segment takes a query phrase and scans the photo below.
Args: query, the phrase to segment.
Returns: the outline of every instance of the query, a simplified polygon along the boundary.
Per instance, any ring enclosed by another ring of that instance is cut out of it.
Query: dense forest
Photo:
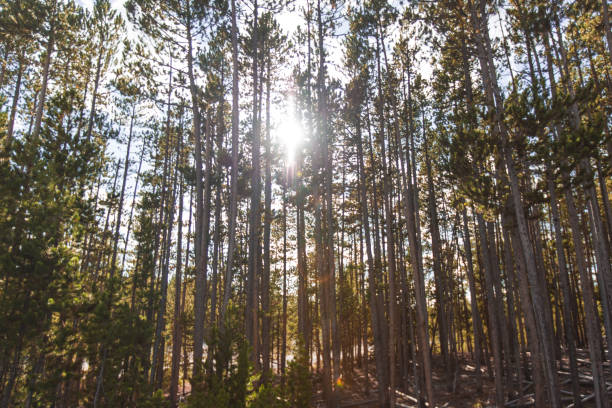
[[[612,5],[606,0],[127,0],[0,0],[0,408],[29,407],[239,407],[600,407],[612,407],[612,135]]]

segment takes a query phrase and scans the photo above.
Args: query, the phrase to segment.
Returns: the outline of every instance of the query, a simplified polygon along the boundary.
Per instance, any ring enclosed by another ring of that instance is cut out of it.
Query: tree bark
[[[482,360],[481,339],[484,338],[481,319],[479,311],[475,284],[473,263],[471,243],[466,209],[464,209],[462,214],[463,220],[463,238],[464,248],[467,266],[467,272],[470,295],[471,312],[474,343],[474,352],[476,376],[478,389],[482,389],[482,381],[481,368]]]
[[[231,285],[233,273],[233,269],[236,235],[236,224],[238,197],[238,181],[239,125],[239,82],[238,51],[238,36],[237,17],[236,0],[231,0],[231,18],[232,70],[232,144],[230,202],[228,234],[228,241],[227,260],[224,283],[224,292],[219,321],[222,329],[226,329],[226,315],[231,293]]]
[[[40,89],[37,100],[37,104],[35,116],[34,125],[31,136],[35,141],[38,137],[40,132],[44,108],[46,101],[46,97],[52,57],[52,53],[54,52],[55,34],[55,17],[53,17],[47,42],[43,64],[42,79],[41,89]]]
[[[270,55],[268,54],[266,60],[267,69],[266,90],[266,129],[265,152],[265,159],[264,218],[264,252],[262,282],[262,365],[264,379],[267,380],[267,373],[270,369],[270,347],[271,343],[270,334],[271,319],[270,312],[270,274],[271,264],[270,241],[272,218],[272,185],[271,164],[272,158],[270,132],[270,86],[271,82]]]
[[[23,56],[18,57],[19,61],[19,65],[17,75],[14,92],[7,129],[7,138],[9,141],[12,140],[14,129],[14,125],[20,94],[22,77],[24,65],[22,60]]]
[[[258,351],[258,337],[257,332],[258,316],[257,282],[260,272],[260,233],[261,221],[260,217],[261,185],[260,150],[260,131],[258,117],[258,83],[259,79],[258,66],[258,1],[254,0],[253,7],[253,13],[252,50],[253,54],[252,67],[252,73],[253,87],[251,159],[252,166],[251,173],[251,200],[249,216],[248,272],[246,292],[247,296],[245,314],[246,338],[251,347],[251,361],[257,369],[259,364]]]
[[[482,214],[477,213],[477,217],[480,242],[481,255],[483,263],[482,271],[484,276],[489,319],[488,331],[493,353],[496,402],[497,406],[503,406],[505,400],[504,389],[504,379],[502,355],[499,324],[503,324],[498,319],[499,314],[497,310],[497,301],[493,286],[493,268],[490,255],[491,251],[490,246],[495,244],[490,242],[487,235],[485,222]]]
[[[178,225],[176,249],[175,290],[172,339],[172,354],[171,367],[170,390],[169,392],[170,396],[171,407],[174,408],[178,406],[178,385],[180,366],[181,343],[182,329],[181,300],[182,278],[182,240],[184,183],[181,175],[179,179],[179,189],[178,200],[179,204],[178,215]],[[178,134],[177,153],[177,168],[183,165],[182,160],[182,133]]]
[[[205,310],[206,305],[205,300],[206,265],[202,251],[204,247],[204,230],[203,225],[204,221],[203,188],[202,146],[201,135],[201,121],[198,89],[195,82],[195,74],[193,64],[193,47],[191,15],[188,15],[186,26],[187,40],[187,64],[192,113],[192,129],[195,146],[195,158],[196,194],[195,240],[194,244],[195,254],[195,284],[194,307],[194,321],[193,376],[192,383],[201,374],[204,336]]]

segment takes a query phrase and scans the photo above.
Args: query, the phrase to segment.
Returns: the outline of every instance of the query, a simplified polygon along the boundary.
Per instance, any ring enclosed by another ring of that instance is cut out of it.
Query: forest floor
[[[432,360],[432,375],[434,396],[437,408],[477,408],[494,407],[495,395],[494,379],[487,371],[486,365],[482,367],[482,389],[479,391],[474,364],[467,356],[458,360],[455,373],[452,377],[448,375],[440,356],[434,356]],[[375,361],[370,360],[367,381],[363,367],[354,366],[352,378],[343,378],[342,387],[337,387],[336,396],[340,408],[378,408],[378,393],[375,369]],[[588,350],[577,349],[580,391],[584,408],[594,407],[593,384]],[[566,355],[561,361],[561,366],[558,371],[561,390],[562,407],[573,408],[573,402],[568,359]],[[525,408],[534,406],[533,381],[523,380],[523,399],[508,398],[504,408]],[[408,393],[396,390],[396,407],[401,408],[418,408],[417,393],[411,381]],[[313,398],[313,407],[321,408],[325,406],[321,388],[320,377],[315,375],[314,382],[315,394]],[[181,394],[182,400],[190,393],[190,385],[187,380]],[[610,362],[604,362],[604,370],[606,378],[611,379]],[[608,390],[608,396],[612,402],[612,382],[607,381],[606,385]]]
[[[494,398],[495,389],[493,380],[483,372],[482,379],[482,391],[478,390],[474,366],[467,360],[462,360],[458,362],[455,375],[451,379],[446,373],[442,360],[436,356],[432,361],[433,365],[432,369],[433,389],[437,406],[452,408],[483,407],[490,406]],[[376,375],[374,371],[375,361],[369,363],[368,381],[366,382],[364,370],[358,367],[354,367],[354,374],[352,378],[344,383],[342,389],[336,393],[341,408],[373,408],[378,406],[378,395]],[[418,407],[416,393],[411,385],[410,393],[396,391],[396,407]],[[319,384],[317,384],[317,391],[314,404],[316,408],[324,406]]]
[[[436,356],[433,360],[433,389],[437,407],[452,408],[494,407],[495,395],[494,378],[488,375],[486,367],[483,367],[482,378],[482,390],[478,389],[475,369],[473,363],[467,359],[458,360],[455,376],[449,377],[440,358]],[[347,380],[336,394],[340,408],[373,408],[378,406],[378,394],[376,377],[374,372],[375,362],[371,361],[369,365],[368,380],[366,381],[364,370],[355,366],[353,378]],[[585,408],[594,406],[593,386],[587,350],[578,350],[578,364],[581,399]],[[569,361],[564,357],[559,373],[561,391],[562,405],[568,408],[573,407],[573,400],[569,375]],[[534,406],[533,392],[533,382],[524,380],[523,387],[524,396],[522,400],[512,399],[506,403],[506,408],[521,408]],[[415,389],[410,386],[410,393],[396,392],[396,406],[402,408],[418,408]],[[320,384],[316,383],[317,391],[314,400],[314,407],[319,408],[324,406]],[[604,363],[606,378],[612,378],[609,363]],[[612,383],[607,382],[608,396],[612,401]]]

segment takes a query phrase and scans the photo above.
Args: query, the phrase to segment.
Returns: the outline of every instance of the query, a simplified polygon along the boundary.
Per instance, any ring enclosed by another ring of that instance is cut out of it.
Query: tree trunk
[[[419,389],[426,394],[418,396],[422,401],[425,397],[431,407],[435,407],[432,379],[432,368],[429,341],[429,328],[424,276],[420,240],[420,226],[418,210],[418,188],[416,184],[416,168],[414,158],[415,153],[414,142],[414,124],[412,111],[411,85],[409,81],[409,90],[408,94],[409,104],[409,133],[406,137],[406,145],[412,148],[406,150],[406,173],[403,177],[404,185],[404,204],[402,208],[406,222],[415,295],[416,311],[416,335],[418,346],[418,357],[424,381],[423,386]]]
[[[297,259],[298,281],[298,335],[300,335],[307,351],[309,363],[311,363],[311,359],[309,313],[307,288],[308,284],[308,275],[306,253],[305,222],[304,200],[305,190],[302,177],[303,157],[301,148],[297,155],[296,188],[296,205]],[[310,1],[307,1],[307,63],[306,96],[307,126],[308,138],[312,141],[313,133],[311,86],[311,23]],[[296,100],[296,111],[298,111],[297,102]]]
[[[33,130],[31,135],[33,140],[37,139],[40,132],[44,108],[46,101],[46,97],[49,75],[52,57],[52,53],[54,52],[55,32],[55,21],[52,21],[51,24],[49,36],[47,40],[47,44],[43,63],[42,80],[41,88],[39,92],[38,97]]]
[[[329,205],[326,199],[326,170],[328,158],[327,140],[327,112],[325,84],[325,65],[323,37],[324,38],[321,1],[317,0],[317,7],[319,67],[317,82],[318,104],[318,147],[314,152],[316,164],[313,166],[315,171],[313,198],[315,202],[315,232],[317,264],[319,275],[320,320],[321,324],[323,373],[322,377],[323,397],[328,408],[335,408],[335,403],[333,394],[332,377],[331,345],[332,337],[332,307],[330,303],[331,297],[333,266],[325,263],[330,261],[330,257],[325,227],[331,229],[331,225],[323,225],[327,221],[327,214],[322,211],[325,204]],[[333,252],[331,260],[333,263]]]
[[[12,103],[11,106],[10,114],[7,129],[7,138],[9,141],[13,138],[14,125],[20,94],[22,77],[24,66],[22,59],[22,55],[17,59],[19,59],[19,64]]]
[[[582,407],[581,400],[576,357],[576,348],[573,328],[574,324],[570,307],[570,287],[564,250],[563,249],[563,240],[556,187],[549,170],[548,173],[548,184],[550,205],[555,237],[555,249],[556,251],[563,299],[562,304],[566,341],[569,351],[570,368],[572,375],[572,390],[574,397],[574,403],[576,407]]]
[[[194,307],[194,338],[193,359],[194,363],[193,370],[193,382],[201,374],[204,336],[205,310],[206,305],[205,301],[206,267],[202,251],[204,247],[204,236],[203,219],[205,215],[203,205],[203,185],[201,123],[199,104],[200,97],[195,82],[195,77],[193,65],[193,47],[191,29],[191,16],[189,15],[186,23],[187,39],[187,66],[193,118],[192,129],[195,146],[194,154],[196,167],[195,172],[196,195],[195,240],[194,244],[195,254],[195,284]]]
[[[428,151],[427,142],[425,140],[425,151],[428,194],[428,207],[430,219],[430,229],[434,277],[438,319],[440,323],[440,347],[445,367],[449,373],[450,364],[449,357],[449,346],[448,342],[449,330],[447,326],[447,309],[445,300],[447,295],[446,278],[443,274],[441,263],[441,250],[439,225],[434,188],[431,166],[431,162]]]
[[[473,1],[469,0],[470,12],[476,40],[479,60],[489,108],[494,117],[493,131],[499,134],[501,142],[501,155],[508,173],[511,195],[513,203],[520,241],[520,249],[524,255],[526,270],[529,281],[534,311],[537,316],[546,316],[545,294],[538,290],[539,284],[538,272],[533,248],[531,244],[524,209],[516,167],[509,142],[506,126],[503,120],[503,102],[497,82],[495,66],[493,60],[488,31],[484,0],[479,0],[481,15],[479,20]],[[552,408],[558,408],[560,404],[558,381],[554,358],[554,352],[550,340],[553,334],[546,318],[537,318],[536,323],[538,340],[542,347],[544,367],[550,404]],[[504,403],[498,400],[498,404]]]
[[[248,273],[247,278],[247,300],[245,314],[246,338],[251,347],[251,361],[257,369],[259,364],[258,351],[258,336],[257,332],[258,320],[257,282],[260,272],[260,233],[261,221],[260,217],[261,183],[260,152],[260,132],[258,117],[258,82],[259,78],[258,69],[258,4],[255,0],[253,6],[253,23],[252,42],[253,60],[252,64],[253,94],[253,105],[251,153],[252,159],[251,182],[251,201],[249,217]]]
[[[569,173],[564,170],[563,177],[564,187],[563,191],[566,204],[575,256],[576,264],[580,277],[584,307],[584,316],[591,363],[595,397],[597,407],[609,407],[606,396],[605,381],[602,364],[601,343],[601,332],[598,326],[598,318],[595,313],[595,302],[591,278],[587,268],[580,224],[572,193],[569,188]],[[554,99],[557,95],[557,90],[553,67],[553,62],[547,33],[544,37],[549,78],[551,85],[551,92]],[[557,125],[555,130],[558,132],[562,129]]]
[[[264,216],[264,251],[262,283],[262,366],[264,379],[267,380],[267,373],[270,369],[270,347],[271,343],[270,336],[271,315],[270,306],[270,274],[271,264],[270,241],[272,218],[272,185],[271,164],[272,158],[270,132],[270,86],[271,82],[270,55],[268,54],[266,60],[267,64],[266,97],[266,122],[265,161]]]
[[[178,407],[178,385],[180,366],[181,340],[182,332],[181,300],[182,278],[182,238],[183,216],[183,205],[184,183],[181,175],[179,178],[179,192],[178,199],[179,203],[178,216],[178,224],[176,253],[175,284],[174,310],[173,319],[172,344],[171,376],[170,381],[170,396],[171,408]],[[183,165],[182,156],[182,133],[178,134],[177,153],[177,172],[179,167]]]
[[[287,270],[287,210],[286,187],[286,180],[283,189],[283,265],[282,308],[282,346],[280,360],[281,381],[284,385],[286,364],[287,346]],[[303,343],[302,346],[306,346]]]
[[[475,283],[471,244],[467,216],[467,211],[465,208],[462,215],[463,219],[463,238],[464,248],[467,266],[467,273],[470,292],[470,296],[472,323],[474,342],[474,352],[476,376],[478,389],[482,389],[482,383],[481,368],[482,360],[481,339],[484,338],[481,319],[479,311]]]
[[[153,353],[151,375],[151,383],[155,389],[161,389],[162,385],[165,348],[165,339],[163,335],[166,325],[167,292],[172,231],[174,222],[176,195],[179,168],[178,151],[177,156],[171,190],[167,192],[169,199],[166,199],[165,205],[167,208],[164,221],[165,229],[164,245],[160,261],[161,274],[160,289],[160,302],[157,316],[154,347],[153,348]],[[169,149],[171,145],[170,128],[170,120],[168,117],[167,132],[166,149]]]
[[[490,254],[491,252],[490,245],[494,245],[494,242],[490,243],[487,235],[485,223],[483,216],[478,213],[477,215],[481,254],[483,265],[482,272],[484,276],[489,319],[488,330],[493,353],[496,402],[497,406],[503,406],[505,400],[504,389],[504,380],[502,355],[499,324],[503,324],[498,319],[499,314],[497,310],[496,298],[493,287],[493,268]]]
[[[97,99],[100,80],[102,67],[102,58],[104,51],[103,44],[99,44],[100,48],[98,50],[98,56],[96,64],[96,72],[94,82],[94,87],[92,95],[92,101],[90,109],[90,113],[88,121],[88,126],[86,130],[86,140],[90,142],[95,116],[95,112]]]
[[[233,269],[236,235],[236,225],[238,194],[238,181],[239,125],[239,87],[238,46],[238,36],[237,17],[236,0],[231,0],[231,18],[232,22],[231,29],[232,57],[232,146],[230,200],[230,204],[228,234],[228,245],[227,260],[224,283],[224,294],[219,321],[222,329],[226,329],[226,322],[225,318],[231,293],[231,285],[233,273]]]
[[[215,220],[213,242],[212,278],[210,327],[214,327],[217,322],[217,316],[218,282],[219,256],[220,248],[222,245],[221,238],[222,209],[223,205],[221,195],[222,187],[220,183],[216,186],[215,207]],[[217,146],[218,152],[223,152],[223,141],[225,134],[224,107],[225,103],[224,96],[222,96],[218,107],[218,113]],[[217,159],[216,177],[223,178],[223,170],[221,161]],[[224,76],[224,69],[222,69],[222,80]]]
[[[357,152],[359,163],[359,185],[361,218],[363,233],[365,237],[366,247],[368,278],[368,289],[370,309],[371,322],[374,340],[374,349],[377,366],[377,379],[381,388],[385,386],[385,379],[382,368],[382,362],[386,357],[383,351],[383,341],[381,331],[382,330],[379,318],[380,313],[377,300],[378,294],[378,287],[376,279],[377,274],[374,265],[369,220],[369,215],[367,195],[367,180],[365,172],[361,127],[359,112],[356,119],[356,130]],[[381,392],[379,395],[379,403],[383,406],[389,401],[385,399],[386,394]],[[367,341],[365,341],[365,372],[367,373],[368,356]]]
[[[143,140],[143,144],[140,155],[139,163],[137,171],[130,210],[130,213],[128,218],[128,222],[125,240],[121,266],[121,271],[124,271],[125,262],[128,246],[131,230],[133,219],[133,214],[136,204],[138,189],[145,150],[146,143]]]
[[[122,184],[119,200],[117,221],[115,226],[113,250],[111,265],[111,279],[113,275],[116,265],[116,261],[118,250],[118,244],[120,235],[120,231],[123,208],[126,184],[127,184],[127,179],[129,168],[129,160],[131,145],[133,134],[133,129],[135,117],[135,103],[132,107],[132,111],[127,145]]]

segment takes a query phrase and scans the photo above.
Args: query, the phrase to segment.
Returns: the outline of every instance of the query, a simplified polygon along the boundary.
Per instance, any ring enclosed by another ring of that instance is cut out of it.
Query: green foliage
[[[207,372],[203,378],[192,378],[193,389],[186,406],[190,408],[237,407],[246,407],[246,400],[251,369],[248,357],[248,347],[244,339],[234,330],[228,328],[224,330],[214,330],[208,343],[214,354],[214,364],[209,365]]]
[[[196,387],[194,387],[186,405],[186,408],[213,408],[217,407],[221,408],[230,407],[230,395],[225,383],[213,376],[205,387],[201,385]]]
[[[145,397],[141,399],[139,403],[139,407],[146,408],[168,408],[170,405],[167,399],[166,399],[162,390],[157,390],[149,397]]]
[[[309,408],[313,393],[310,369],[307,351],[302,342],[298,341],[295,359],[289,363],[287,374],[287,398],[290,406],[297,408]]]
[[[287,408],[292,407],[285,398],[286,398],[284,391],[280,385],[270,384],[262,384],[252,395],[249,399],[248,408]]]
[[[272,408],[309,407],[312,395],[311,375],[309,371],[308,360],[305,348],[300,346],[296,360],[290,363],[288,370],[287,386],[280,386],[273,377],[269,382],[262,383],[260,375],[254,375],[252,367],[249,361],[249,348],[246,342],[236,329],[229,328],[225,330],[213,329],[209,345],[214,354],[211,362],[208,366],[203,380],[192,379],[193,389],[185,406],[187,408]]]

